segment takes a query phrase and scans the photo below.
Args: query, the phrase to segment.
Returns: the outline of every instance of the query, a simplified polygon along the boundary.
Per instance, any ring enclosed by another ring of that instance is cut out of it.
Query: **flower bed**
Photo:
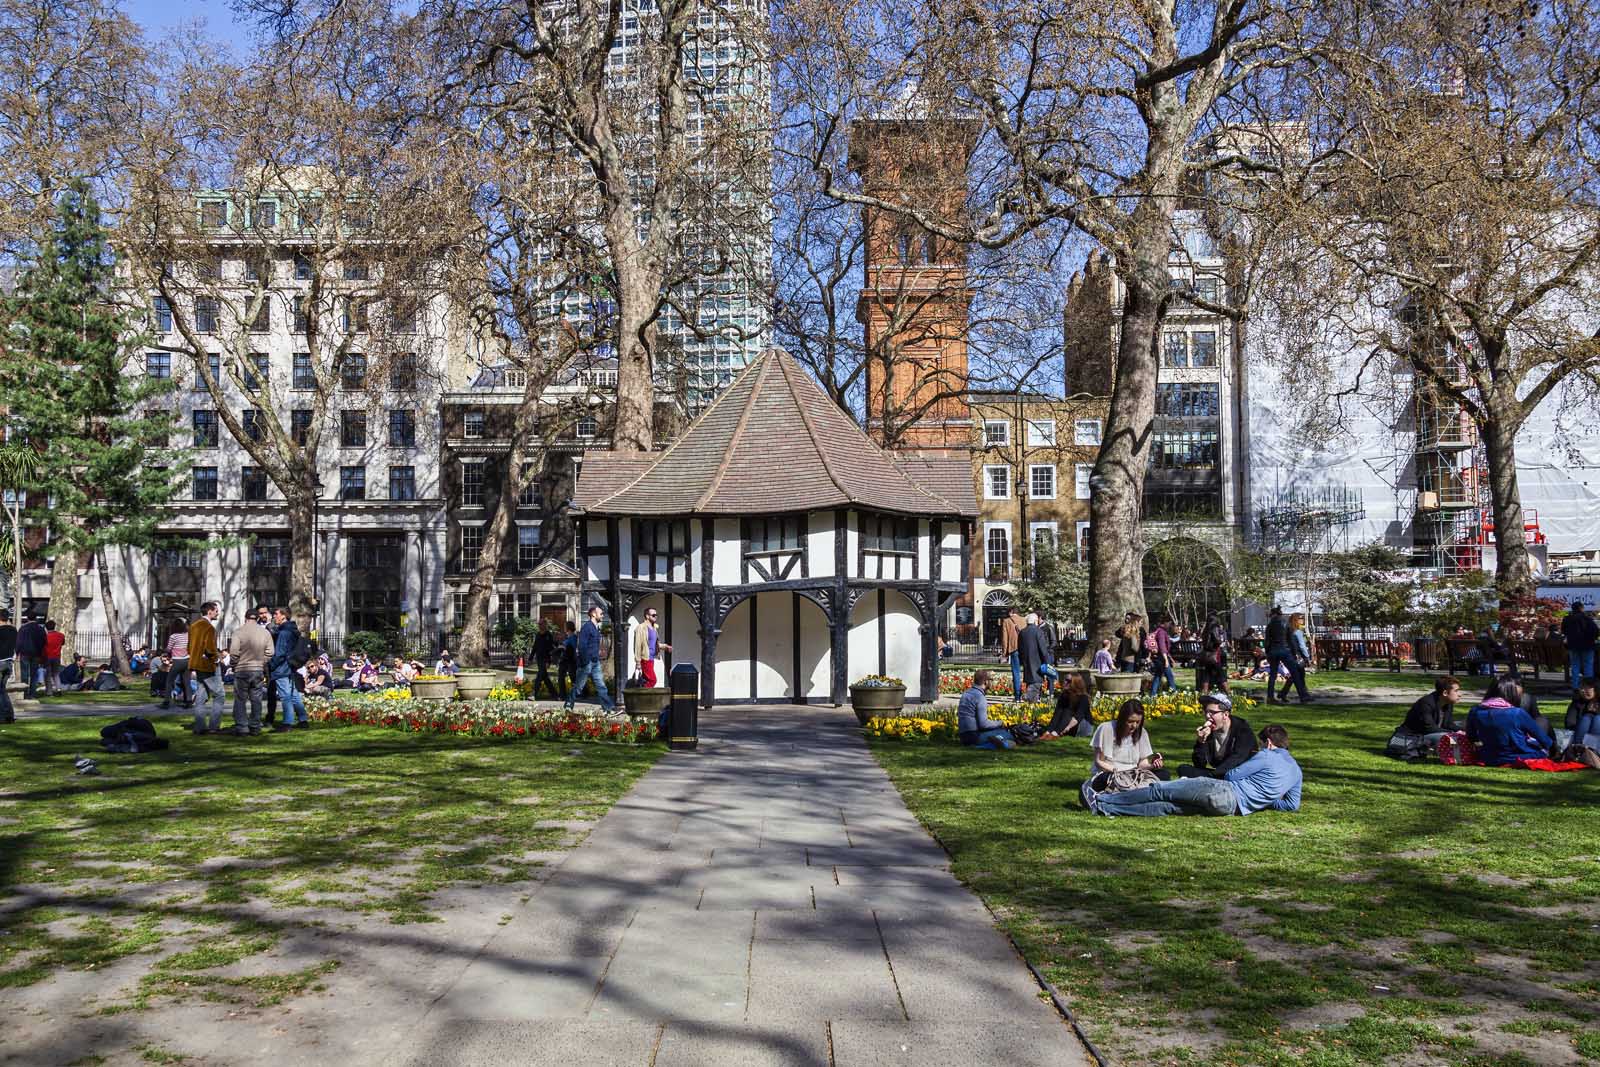
[[[864,727],[867,737],[900,740],[954,741],[958,738],[957,712],[953,709],[924,706],[901,715],[873,718]],[[1191,690],[1181,690],[1142,700],[1148,719],[1200,714],[1199,694]],[[1024,720],[1043,726],[1049,722],[1054,710],[1053,702],[1040,701],[1027,703],[1002,703],[990,708],[989,717],[994,721],[1008,726]],[[1125,697],[1100,696],[1091,704],[1091,719],[1097,723],[1113,720]],[[1233,698],[1235,710],[1241,714],[1257,706],[1257,701],[1242,695]]]
[[[969,668],[941,669],[939,677],[939,691],[941,695],[960,695],[972,686],[974,669]],[[986,691],[992,699],[1010,698],[1014,695],[1012,691],[1010,667],[1006,665],[989,668],[991,675],[989,685]]]
[[[655,723],[612,721],[600,716],[541,708],[531,702],[509,699],[440,702],[414,699],[402,690],[389,690],[374,694],[340,694],[327,698],[313,698],[306,700],[308,717],[319,722],[374,726],[414,732],[448,733],[500,738],[531,738],[540,740],[645,743],[656,739]]]

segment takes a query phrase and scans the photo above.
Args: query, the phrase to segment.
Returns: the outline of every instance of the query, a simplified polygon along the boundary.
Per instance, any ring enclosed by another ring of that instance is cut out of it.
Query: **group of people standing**
[[[231,669],[234,691],[232,732],[239,736],[259,735],[263,729],[263,701],[275,704],[281,713],[275,732],[309,728],[304,701],[308,665],[318,653],[308,636],[302,634],[286,608],[261,605],[246,613],[232,633],[225,650],[219,644],[220,604],[210,600],[201,605],[200,614],[186,627],[178,624],[169,636],[164,651],[169,664],[159,683],[163,710],[170,707],[174,699],[194,712],[194,734],[221,733],[227,669]]]

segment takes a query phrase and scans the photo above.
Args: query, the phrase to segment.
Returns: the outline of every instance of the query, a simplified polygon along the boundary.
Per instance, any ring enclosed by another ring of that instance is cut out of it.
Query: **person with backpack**
[[[274,727],[278,733],[292,728],[309,729],[304,700],[296,685],[297,671],[311,659],[312,649],[310,639],[301,633],[285,607],[278,607],[274,614],[277,628],[270,665],[272,684],[276,687],[281,715],[281,728]]]
[[[189,626],[187,643],[188,655],[188,669],[195,677],[197,686],[193,703],[195,712],[194,733],[220,732],[224,691],[218,645],[216,623],[220,616],[220,607],[216,601],[207,601],[201,605],[201,615]],[[204,706],[210,703],[209,718],[205,712]]]
[[[1561,633],[1568,652],[1571,685],[1574,692],[1578,691],[1582,679],[1596,675],[1596,645],[1600,638],[1600,628],[1593,617],[1586,612],[1582,601],[1572,600],[1570,613],[1561,622]]]
[[[1167,690],[1176,692],[1177,688],[1173,667],[1171,640],[1172,620],[1168,616],[1146,637],[1146,648],[1149,655],[1153,679],[1151,690],[1151,697],[1159,696],[1164,682]]]
[[[1213,611],[1207,615],[1201,638],[1201,647],[1196,660],[1196,690],[1202,692],[1227,692],[1228,635]]]

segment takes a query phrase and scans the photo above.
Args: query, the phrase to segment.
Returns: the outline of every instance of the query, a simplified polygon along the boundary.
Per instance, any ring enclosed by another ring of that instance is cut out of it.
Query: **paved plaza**
[[[626,1064],[1088,1064],[1076,1036],[1047,1000],[980,900],[950,875],[946,853],[919,826],[864,746],[849,712],[814,708],[719,708],[703,717],[700,751],[670,754],[613,808],[516,916],[448,983],[395,1048],[413,1063]]]

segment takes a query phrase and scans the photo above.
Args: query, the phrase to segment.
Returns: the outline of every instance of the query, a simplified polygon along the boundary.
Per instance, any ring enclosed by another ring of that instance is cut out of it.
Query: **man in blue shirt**
[[[603,614],[601,607],[593,606],[589,609],[588,617],[577,635],[577,671],[574,682],[566,701],[566,708],[573,709],[579,693],[583,691],[588,680],[592,679],[602,709],[608,713],[616,708],[608,693],[604,681],[601,660],[601,637],[599,627]]]
[[[986,670],[980,670],[974,673],[972,686],[961,695],[958,706],[958,735],[962,745],[994,749],[1008,749],[1014,747],[1015,742],[1010,729],[988,719],[986,689],[992,675]]]
[[[1554,741],[1520,704],[1523,694],[1521,686],[1514,682],[1505,682],[1500,687],[1500,695],[1483,701],[1469,712],[1466,727],[1467,738],[1479,746],[1479,756],[1487,766],[1504,766],[1526,760],[1548,759]]]
[[[1301,799],[1302,771],[1288,751],[1288,734],[1283,726],[1275,724],[1264,727],[1258,736],[1264,747],[1255,756],[1229,771],[1221,779],[1191,778],[1158,783],[1132,791],[1095,794],[1090,803],[1091,810],[1100,815],[1155,816],[1191,814],[1214,815],[1247,815],[1260,810],[1298,811]]]

